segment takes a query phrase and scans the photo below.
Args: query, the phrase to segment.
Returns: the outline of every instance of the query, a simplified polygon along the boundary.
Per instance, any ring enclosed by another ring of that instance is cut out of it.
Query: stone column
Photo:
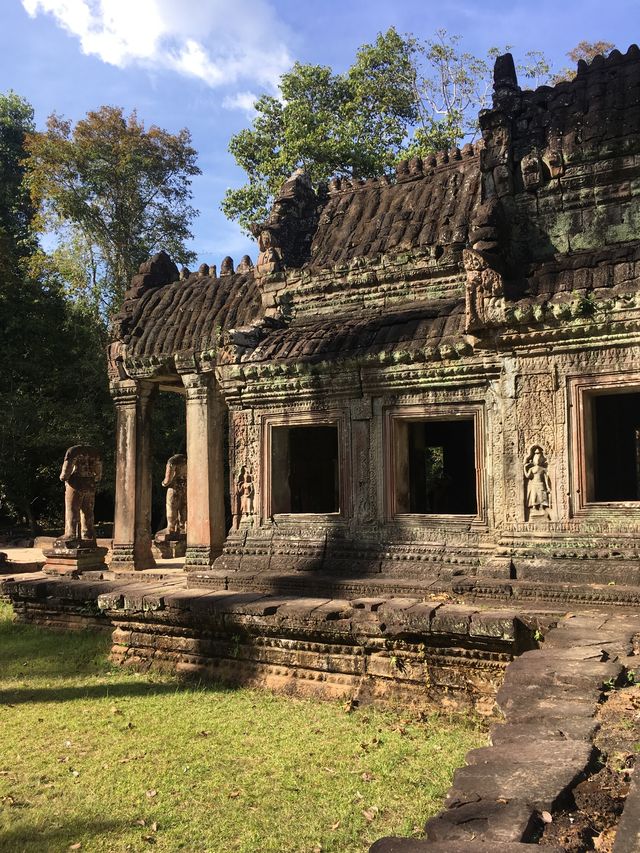
[[[155,567],[155,562],[151,550],[151,489],[152,485],[150,419],[152,403],[156,389],[152,383],[125,380],[113,384],[111,390],[116,408],[116,462],[114,540],[111,567],[115,570],[141,570]]]
[[[224,484],[224,434],[223,401],[212,374],[189,374],[182,377],[186,390],[187,474],[187,546],[185,567],[187,571],[206,570],[221,553],[225,535]]]

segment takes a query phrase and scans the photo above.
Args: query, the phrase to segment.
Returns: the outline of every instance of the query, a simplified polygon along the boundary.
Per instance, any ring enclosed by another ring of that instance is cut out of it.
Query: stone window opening
[[[572,486],[573,514],[589,513],[608,518],[612,512],[627,513],[640,507],[640,373],[577,377],[570,381],[570,397],[572,410]]]
[[[591,400],[593,477],[590,483],[591,492],[587,499],[598,502],[640,501],[640,390],[632,392],[594,395]]]
[[[464,407],[412,407],[389,410],[386,415],[387,477],[387,517],[391,519],[400,516],[449,518],[453,521],[483,520],[485,515],[483,458],[484,436],[482,410],[480,406],[468,405]]]
[[[271,426],[271,514],[337,514],[341,512],[340,497],[339,437],[337,424],[306,424],[302,425]]]
[[[446,515],[476,515],[478,510],[474,430],[473,420],[422,420],[398,422],[396,426],[396,450],[398,461],[396,483],[396,512],[401,514]]]

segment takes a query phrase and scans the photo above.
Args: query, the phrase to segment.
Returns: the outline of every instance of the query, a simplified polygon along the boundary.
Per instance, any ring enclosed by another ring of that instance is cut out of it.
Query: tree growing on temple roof
[[[134,112],[126,118],[121,108],[103,106],[75,124],[54,114],[49,117],[46,132],[29,134],[26,140],[28,176],[33,202],[39,209],[38,226],[43,230],[55,230],[62,236],[61,246],[53,259],[79,291],[85,291],[105,316],[118,307],[123,294],[140,263],[163,247],[180,263],[187,263],[195,257],[184,245],[191,236],[190,225],[197,212],[191,205],[191,177],[200,173],[188,129],[174,134],[153,125],[147,129]]]
[[[264,95],[256,101],[252,127],[233,135],[228,149],[249,177],[247,183],[236,189],[228,189],[222,204],[223,213],[249,230],[250,223],[264,219],[267,211],[283,181],[297,168],[304,167],[316,185],[335,175],[361,179],[390,172],[401,158],[444,150],[476,136],[478,111],[490,104],[492,60],[500,51],[494,47],[485,59],[461,50],[461,37],[439,30],[431,40],[421,41],[410,35],[402,36],[392,27],[374,41],[359,48],[354,64],[343,74],[335,74],[329,67],[297,64],[281,78],[279,96]],[[550,67],[541,51],[530,51],[519,71],[537,84],[546,79]]]
[[[305,167],[315,185],[334,174],[364,177],[379,174],[391,168],[401,152],[407,129],[418,117],[414,91],[415,78],[412,46],[392,28],[373,43],[359,48],[354,65],[345,74],[335,74],[329,67],[297,63],[281,77],[279,97],[264,95],[255,102],[256,115],[250,128],[241,131],[230,140],[229,150],[248,176],[248,183],[238,189],[227,191],[221,207],[228,218],[238,220],[246,230],[251,222],[263,218],[281,184],[296,168]]]

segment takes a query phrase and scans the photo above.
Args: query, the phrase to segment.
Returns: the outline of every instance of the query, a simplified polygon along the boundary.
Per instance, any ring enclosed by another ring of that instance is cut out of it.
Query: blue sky
[[[200,260],[218,264],[226,253],[238,260],[246,251],[255,259],[257,247],[221,215],[218,206],[226,188],[243,184],[243,175],[227,152],[228,138],[251,121],[244,106],[252,95],[271,90],[278,77],[294,60],[329,65],[342,72],[352,63],[356,49],[390,26],[426,39],[440,27],[462,36],[464,49],[482,55],[490,46],[512,44],[516,55],[541,48],[558,68],[567,64],[565,53],[581,40],[614,42],[624,52],[630,43],[640,41],[640,0],[529,0],[511,0],[438,0],[314,0],[57,0],[0,0],[0,91],[14,90],[33,104],[39,128],[53,110],[74,121],[103,104],[121,105],[128,112],[135,108],[147,125],[155,124],[173,131],[186,126],[191,131],[203,174],[194,181],[194,204],[199,210],[193,246]]]

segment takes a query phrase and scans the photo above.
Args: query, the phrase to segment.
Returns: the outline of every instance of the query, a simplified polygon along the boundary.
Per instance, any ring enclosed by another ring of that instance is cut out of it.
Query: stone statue
[[[245,516],[253,515],[253,500],[255,492],[254,488],[253,479],[246,467],[242,466],[241,470],[236,483],[235,496],[234,528],[238,529],[241,519]]]
[[[168,459],[165,472],[165,477],[161,485],[167,489],[166,500],[167,525],[166,534],[185,534],[187,517],[186,491],[187,477],[187,457],[182,454],[175,454]]]
[[[258,245],[260,250],[257,261],[256,268],[258,275],[263,275],[277,272],[282,269],[282,254],[280,249],[274,243],[274,238],[272,233],[268,228],[264,227],[258,234]]]
[[[76,547],[81,543],[95,547],[96,541],[94,525],[94,505],[96,488],[102,477],[102,461],[100,453],[95,447],[80,445],[69,448],[66,452],[60,477],[65,484],[65,528],[63,539],[67,546]]]
[[[538,445],[533,445],[523,464],[524,476],[527,481],[526,488],[526,503],[529,516],[548,516],[551,503],[551,483],[548,472],[548,463],[545,458],[543,448]]]

